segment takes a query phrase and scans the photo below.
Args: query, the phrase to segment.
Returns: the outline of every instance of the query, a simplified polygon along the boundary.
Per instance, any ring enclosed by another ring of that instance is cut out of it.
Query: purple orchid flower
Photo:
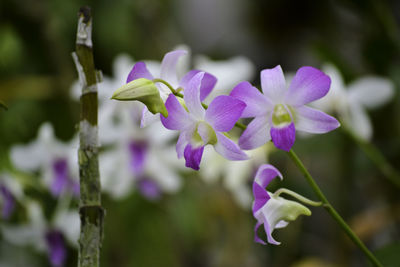
[[[50,262],[53,267],[59,267],[64,266],[65,260],[66,260],[67,252],[65,245],[65,241],[63,235],[60,231],[54,230],[50,230],[45,234],[45,238],[49,253],[49,258]]]
[[[274,229],[287,227],[289,221],[293,221],[300,215],[311,215],[311,211],[306,207],[294,201],[284,199],[278,195],[272,194],[265,190],[268,185],[274,178],[278,177],[282,180],[283,178],[280,172],[273,166],[268,164],[265,164],[260,166],[256,174],[254,183],[253,184],[253,194],[255,199],[253,203],[253,215],[257,220],[254,230],[255,236],[254,241],[263,245],[267,244],[257,235],[257,231],[263,223],[268,243],[276,245],[281,243],[277,241],[271,236]]]
[[[2,210],[1,214],[3,219],[8,219],[11,215],[15,208],[15,199],[13,195],[9,189],[3,184],[0,184],[0,196],[2,204]]]
[[[77,182],[70,178],[67,160],[62,158],[57,158],[59,159],[54,160],[52,165],[54,178],[53,179],[50,190],[53,196],[59,196],[66,190],[73,193],[75,197],[76,196],[79,196],[79,185]]]
[[[254,117],[242,135],[239,140],[239,146],[243,149],[253,149],[262,145],[272,139],[274,145],[278,148],[286,151],[290,150],[294,143],[296,130],[312,133],[325,133],[333,130],[340,126],[339,122],[334,118],[318,110],[309,107],[304,105],[321,98],[327,94],[329,90],[331,81],[329,77],[322,72],[312,67],[303,67],[298,70],[289,87],[287,88],[282,70],[279,65],[274,68],[261,71],[261,81],[262,93],[248,82],[239,83],[232,91],[230,95],[245,102],[247,106],[243,112],[242,117]]]
[[[184,156],[186,162],[186,166],[198,171],[205,144],[211,144],[218,153],[230,160],[244,160],[248,159],[247,155],[232,141],[221,132],[229,132],[241,115],[246,105],[244,102],[229,96],[218,96],[211,102],[207,110],[204,109],[201,102],[201,91],[202,81],[205,76],[204,72],[198,73],[189,81],[184,93],[184,100],[188,113],[173,94],[170,94],[165,104],[169,114],[167,118],[161,115],[160,116],[162,123],[167,129],[180,131],[180,135],[176,147],[178,158]]]
[[[137,62],[133,67],[131,71],[128,75],[126,83],[128,83],[134,80],[141,78],[152,80],[155,78],[159,78],[167,82],[175,89],[181,88],[184,89],[187,87],[188,83],[194,76],[200,72],[199,70],[192,70],[185,74],[179,82],[176,67],[178,62],[181,57],[187,55],[187,51],[183,50],[176,50],[170,52],[165,55],[161,63],[160,74],[155,77],[149,72],[144,62]],[[200,92],[201,90],[200,96],[202,101],[208,96],[214,87],[217,81],[216,77],[206,72],[202,81]],[[141,127],[145,126],[156,117],[150,113],[145,106],[142,113]],[[164,102],[172,91],[163,84],[157,83],[161,98]]]

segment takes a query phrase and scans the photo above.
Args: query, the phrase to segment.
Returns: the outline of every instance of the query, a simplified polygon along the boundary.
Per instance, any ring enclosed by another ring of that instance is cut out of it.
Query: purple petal
[[[254,241],[263,245],[266,245],[266,242],[261,239],[258,235],[257,232],[259,228],[262,224],[261,222],[257,222],[254,228]]]
[[[326,74],[319,70],[315,68],[311,67],[303,67],[298,70],[289,87],[286,93],[285,98],[285,103],[298,107],[321,98],[327,94],[330,88],[331,80]]]
[[[184,151],[184,156],[186,161],[185,166],[191,168],[195,170],[199,170],[199,167],[203,152],[204,148],[204,146],[202,146],[195,148],[192,147],[191,144],[187,144]]]
[[[306,106],[303,106],[296,109],[296,130],[312,133],[325,133],[333,130],[339,127],[340,123],[333,117],[323,112]]]
[[[168,117],[164,117],[161,113],[160,118],[162,123],[167,129],[174,130],[182,130],[186,128],[191,122],[189,115],[176,98],[173,94],[170,94],[165,103],[165,105],[168,111]]]
[[[271,139],[270,134],[270,124],[266,116],[261,116],[255,118],[250,122],[245,131],[244,131],[239,139],[239,146],[243,149],[247,150],[256,148],[263,145]]]
[[[217,137],[217,141],[218,140],[216,145],[214,145],[214,149],[221,155],[227,159],[230,160],[247,160],[248,156],[240,149],[238,145],[224,135],[220,133],[216,133]]]
[[[186,55],[188,51],[182,50],[176,50],[170,52],[166,54],[165,55],[161,63],[160,78],[163,79],[168,82],[173,86],[178,86],[178,80],[176,66],[180,57]]]
[[[253,212],[253,216],[256,217],[255,214],[258,210],[264,206],[270,198],[270,197],[267,191],[260,185],[256,182],[253,182],[253,194],[255,199],[254,202],[252,210]]]
[[[53,267],[60,267],[64,265],[66,259],[67,253],[64,238],[61,232],[55,230],[51,230],[46,233],[45,238],[49,253],[49,259]]]
[[[134,80],[141,78],[145,78],[151,80],[153,80],[153,76],[151,74],[147,69],[146,64],[143,62],[137,62],[133,67],[129,74],[128,75],[126,83],[128,83]]]
[[[203,119],[204,117],[205,111],[201,103],[200,98],[200,89],[202,80],[204,76],[204,72],[198,72],[189,82],[187,88],[185,88],[184,95],[184,99],[186,106],[191,114],[195,116],[198,119]]]
[[[54,197],[55,196],[59,196],[65,189],[68,185],[69,181],[68,172],[68,165],[66,160],[64,159],[56,159],[53,163],[52,167],[53,169],[53,179],[50,190]]]
[[[243,112],[241,116],[243,118],[251,117],[255,117],[266,114],[272,108],[272,104],[270,100],[265,96],[256,88],[252,86],[249,82],[245,81],[240,83],[231,91],[230,96],[234,97],[246,103],[246,107]]]
[[[261,85],[264,95],[275,103],[280,102],[282,101],[286,91],[286,84],[283,72],[281,68],[278,64],[275,68],[262,70],[261,73]]]
[[[156,200],[160,198],[161,196],[161,190],[157,183],[152,180],[148,178],[143,178],[138,181],[138,188],[141,194],[145,197],[150,200]]]
[[[290,123],[289,125],[279,128],[271,127],[270,134],[271,134],[271,138],[275,146],[280,149],[287,151],[289,151],[293,145],[295,140],[295,128],[294,123]]]
[[[217,78],[211,74],[205,72],[204,76],[201,83],[200,92],[200,100],[202,101],[210,94],[216,83],[217,82]],[[199,70],[191,70],[181,79],[180,83],[180,87],[182,87],[185,91],[185,88],[187,88],[189,82],[194,76],[200,72]]]
[[[2,218],[4,219],[8,219],[11,215],[15,208],[15,200],[12,194],[8,188],[4,185],[2,184],[0,184],[0,193],[2,200]]]
[[[273,166],[269,164],[264,164],[259,167],[255,176],[255,182],[259,184],[262,188],[266,188],[271,181],[276,177],[278,176],[281,180],[283,179],[282,174]]]
[[[230,96],[222,95],[216,97],[210,104],[208,108],[205,113],[205,120],[217,131],[222,132],[226,132],[231,130],[241,115],[246,106],[245,102]]]
[[[145,161],[148,149],[148,146],[146,142],[142,141],[131,141],[129,145],[130,163],[130,167],[133,173],[137,175],[139,175],[143,173],[145,165]]]

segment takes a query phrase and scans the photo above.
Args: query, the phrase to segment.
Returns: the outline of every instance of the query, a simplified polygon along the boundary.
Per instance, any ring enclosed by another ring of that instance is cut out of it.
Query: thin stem
[[[82,92],[80,100],[81,105],[79,138],[80,144],[78,154],[80,181],[80,197],[79,210],[81,221],[81,229],[79,241],[79,252],[78,267],[96,267],[100,266],[100,251],[102,240],[103,223],[104,211],[101,205],[101,189],[99,173],[98,154],[98,111],[97,84],[99,77],[94,65],[91,34],[92,36],[92,19],[89,7],[83,7],[79,10],[78,25],[76,40],[76,52],[72,54],[79,76],[80,83],[82,87]]]
[[[333,207],[329,202],[323,193],[301,161],[292,149],[287,153],[298,168],[302,173],[313,190],[317,196],[321,201],[324,205],[323,206],[332,217],[341,227],[352,241],[357,245],[375,266],[380,267],[384,267],[378,260],[351,229]]]
[[[360,148],[366,155],[380,170],[388,180],[400,188],[400,175],[391,165],[386,159],[382,153],[371,143],[364,140],[355,134],[349,129],[344,125],[341,127],[342,131],[346,133],[351,139],[357,143]]]
[[[297,193],[285,188],[280,188],[272,195],[275,197],[277,197],[283,193],[284,193],[295,198],[301,202],[308,205],[317,207],[322,205],[322,202],[319,202],[313,201],[298,194]]]

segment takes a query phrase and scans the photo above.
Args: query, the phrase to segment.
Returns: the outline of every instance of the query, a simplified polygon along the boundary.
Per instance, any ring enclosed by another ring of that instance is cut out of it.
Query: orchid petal
[[[200,100],[203,101],[210,94],[214,87],[217,81],[217,78],[213,75],[209,73],[205,72],[203,78],[201,82],[200,93]],[[181,79],[180,83],[180,87],[181,87],[185,90],[188,86],[189,82],[194,76],[200,72],[199,70],[191,70]]]
[[[335,129],[339,127],[340,123],[333,117],[323,112],[306,106],[303,106],[296,109],[296,130],[312,133],[326,133]]]
[[[261,84],[262,90],[265,96],[269,99],[273,101],[274,103],[281,102],[285,93],[286,89],[286,84],[284,76],[282,69],[280,65],[279,65],[274,68],[270,69],[265,69],[261,71]]]
[[[191,168],[195,170],[199,170],[200,167],[199,167],[201,160],[204,148],[204,146],[196,147],[198,148],[193,148],[191,144],[189,142],[185,148],[184,153],[185,161],[186,159],[185,166]]]
[[[140,128],[143,128],[155,122],[156,120],[157,122],[159,118],[158,114],[152,114],[145,105],[142,110],[142,112],[140,124]]]
[[[234,88],[230,94],[230,96],[234,97],[246,103],[246,107],[243,112],[241,116],[242,118],[253,117],[264,115],[271,109],[272,109],[272,105],[271,101],[256,88],[249,83],[250,82],[245,81],[238,84]]]
[[[266,188],[271,181],[275,178],[278,177],[282,180],[283,178],[282,174],[273,166],[269,164],[264,164],[259,167],[255,176],[255,183],[258,183],[262,188]]]
[[[252,210],[252,211],[255,218],[255,213],[265,205],[270,198],[270,197],[268,193],[261,185],[256,182],[253,182],[253,194],[255,199],[254,202]]]
[[[215,130],[221,132],[226,132],[231,130],[241,115],[246,106],[244,102],[240,100],[230,96],[221,95],[216,97],[210,104],[208,108],[205,113],[205,120],[212,125]]]
[[[294,123],[291,123],[286,126],[277,128],[273,127],[271,127],[270,133],[272,141],[277,148],[287,151],[289,151],[293,145],[295,140],[295,128]]]
[[[184,154],[184,152],[185,148],[189,141],[187,140],[186,136],[187,136],[186,132],[181,132],[178,138],[176,146],[176,150],[178,158],[181,158]]]
[[[200,98],[200,89],[202,80],[204,76],[204,72],[200,72],[195,75],[189,82],[187,88],[185,88],[184,97],[184,99],[186,106],[191,114],[195,116],[198,119],[203,119],[204,117],[205,111],[201,103]]]
[[[301,106],[321,98],[327,94],[330,88],[331,80],[326,74],[321,71],[317,69],[312,67],[307,66],[301,68],[297,71],[295,76],[292,81],[286,93],[285,98],[285,103],[296,107]]]
[[[167,118],[160,114],[160,118],[162,123],[167,129],[174,130],[182,130],[186,128],[191,122],[189,115],[176,98],[173,94],[170,94],[165,104],[169,114]]]
[[[371,122],[366,111],[360,104],[356,103],[352,103],[350,106],[350,115],[349,119],[345,121],[347,126],[358,136],[365,140],[370,140],[372,137],[373,130]]]
[[[268,120],[267,116],[260,116],[255,118],[250,122],[245,131],[244,131],[239,139],[239,146],[243,149],[247,150],[256,148],[262,145],[271,140],[270,131],[270,124]]]
[[[267,236],[267,239],[268,243],[276,245],[280,245],[281,243],[277,241],[272,237],[272,233],[274,229],[273,226],[269,225],[267,218],[265,214],[263,214],[264,220],[264,226],[265,232]]]
[[[147,69],[146,64],[143,62],[137,62],[133,67],[129,74],[128,75],[126,83],[128,83],[134,80],[141,78],[145,78],[149,80],[153,80],[153,76],[151,74]]]
[[[161,63],[160,78],[166,81],[167,81],[174,87],[178,86],[178,82],[177,71],[176,69],[178,61],[181,56],[187,55],[187,51],[183,50],[176,50],[170,52],[166,54],[165,55]]]
[[[222,134],[220,133],[216,133],[217,139],[218,140],[216,145],[214,145],[215,150],[221,155],[227,159],[232,160],[247,160],[248,156],[240,149],[238,145],[228,138]]]
[[[262,224],[262,222],[257,222],[254,228],[254,241],[263,245],[266,245],[266,242],[261,239],[258,235],[257,232],[259,228]]]
[[[364,106],[368,108],[375,108],[380,106],[390,101],[394,94],[394,84],[388,79],[371,76],[367,76],[360,79],[354,82],[348,87],[348,91],[350,102],[356,101]]]

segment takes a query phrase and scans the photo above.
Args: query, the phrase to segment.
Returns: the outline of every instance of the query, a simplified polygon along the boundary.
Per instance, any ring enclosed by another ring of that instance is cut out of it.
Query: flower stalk
[[[81,231],[79,241],[79,252],[78,267],[96,267],[100,266],[100,251],[102,239],[104,210],[101,205],[101,191],[98,158],[98,104],[97,83],[100,77],[95,69],[93,56],[91,35],[92,31],[92,19],[89,7],[83,7],[79,9],[78,18],[78,25],[76,43],[76,51],[72,54],[79,76],[80,83],[82,87],[82,92],[80,100],[80,127],[79,132],[80,146],[78,152],[79,169],[80,179],[80,199],[79,210],[81,221]]]
[[[325,209],[340,226],[347,235],[363,252],[368,258],[374,266],[383,267],[383,266],[367,247],[365,245],[351,229],[344,220],[337,212],[329,202],[313,178],[301,161],[292,149],[288,153],[289,157],[290,157],[297,167],[302,173],[313,190],[321,202],[322,202]]]

